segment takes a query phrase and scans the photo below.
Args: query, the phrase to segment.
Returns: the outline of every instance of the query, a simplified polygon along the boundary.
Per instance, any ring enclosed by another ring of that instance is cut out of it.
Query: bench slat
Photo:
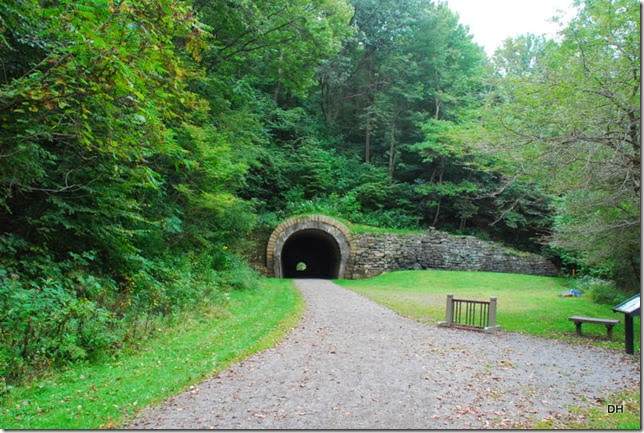
[[[612,326],[619,324],[619,320],[611,319],[594,318],[579,316],[573,316],[568,318],[570,321],[577,322],[592,323],[608,325],[614,325]]]

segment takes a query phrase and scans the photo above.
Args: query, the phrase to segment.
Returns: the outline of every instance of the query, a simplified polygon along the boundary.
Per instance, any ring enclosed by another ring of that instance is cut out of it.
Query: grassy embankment
[[[304,307],[303,301],[290,280],[263,280],[267,283],[260,289],[227,291],[227,299],[222,306],[204,306],[181,317],[172,328],[159,330],[159,336],[142,344],[135,353],[124,353],[112,360],[92,365],[75,365],[65,372],[13,390],[3,399],[0,414],[0,429],[88,429],[120,427],[142,407],[159,402],[184,390],[203,379],[256,352],[275,345],[297,322]]]
[[[400,235],[411,234],[419,234],[424,232],[426,230],[420,229],[401,229],[386,227],[378,227],[365,224],[355,223],[335,214],[324,212],[307,212],[303,213],[299,213],[291,214],[283,220],[300,217],[307,217],[317,215],[322,215],[337,220],[343,224],[353,233],[361,234],[361,233],[384,234],[396,234]]]
[[[513,274],[449,271],[398,271],[365,280],[339,280],[338,283],[404,315],[425,323],[435,323],[445,318],[445,303],[448,292],[454,294],[455,298],[485,300],[494,295],[498,300],[497,322],[504,330],[566,340],[575,344],[591,344],[615,350],[624,351],[624,334],[623,315],[611,312],[611,306],[593,303],[587,296],[566,298],[557,296],[568,288],[566,279]],[[570,418],[538,423],[536,428],[611,429],[640,429],[640,389],[634,389],[604,398],[608,402],[624,402],[624,414],[607,414],[606,405],[601,405],[588,409],[572,409]],[[621,323],[614,328],[614,341],[606,341],[606,328],[600,325],[584,324],[582,328],[584,336],[576,337],[574,324],[567,319],[573,315],[619,319]],[[636,340],[635,345],[636,356],[640,355],[640,316],[634,320]]]

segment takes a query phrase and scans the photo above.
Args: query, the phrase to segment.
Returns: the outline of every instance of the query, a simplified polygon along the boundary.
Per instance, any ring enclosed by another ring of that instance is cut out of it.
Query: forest
[[[576,0],[577,13],[554,41],[532,33],[508,40],[489,58],[456,16],[444,3],[427,0],[83,0],[5,0],[0,3],[0,373],[5,387],[36,373],[81,360],[91,360],[127,347],[165,318],[201,302],[218,302],[225,290],[252,286],[258,278],[240,255],[251,232],[273,227],[288,216],[313,212],[391,229],[438,229],[475,236],[551,257],[570,277],[596,288],[596,301],[610,303],[640,290],[640,6],[637,0]]]

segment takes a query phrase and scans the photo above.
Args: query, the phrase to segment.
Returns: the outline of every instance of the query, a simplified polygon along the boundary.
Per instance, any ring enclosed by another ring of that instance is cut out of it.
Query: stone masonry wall
[[[366,233],[353,235],[355,250],[353,273],[353,279],[368,278],[386,272],[398,270],[429,269],[484,271],[528,274],[550,276],[556,276],[560,274],[557,268],[547,259],[538,255],[515,251],[493,243],[480,240],[471,236],[456,236],[433,229],[423,233],[402,235]]]

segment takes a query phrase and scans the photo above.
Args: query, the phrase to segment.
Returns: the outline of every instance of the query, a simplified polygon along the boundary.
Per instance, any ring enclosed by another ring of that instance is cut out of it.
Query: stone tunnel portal
[[[275,228],[268,241],[266,252],[266,264],[269,276],[280,278],[351,278],[355,249],[350,231],[340,222],[332,218],[321,215],[309,215],[287,219]]]
[[[286,278],[319,278],[330,279],[339,277],[339,271],[341,255],[339,245],[333,236],[321,230],[309,229],[296,232],[287,239],[282,248],[282,275]]]

